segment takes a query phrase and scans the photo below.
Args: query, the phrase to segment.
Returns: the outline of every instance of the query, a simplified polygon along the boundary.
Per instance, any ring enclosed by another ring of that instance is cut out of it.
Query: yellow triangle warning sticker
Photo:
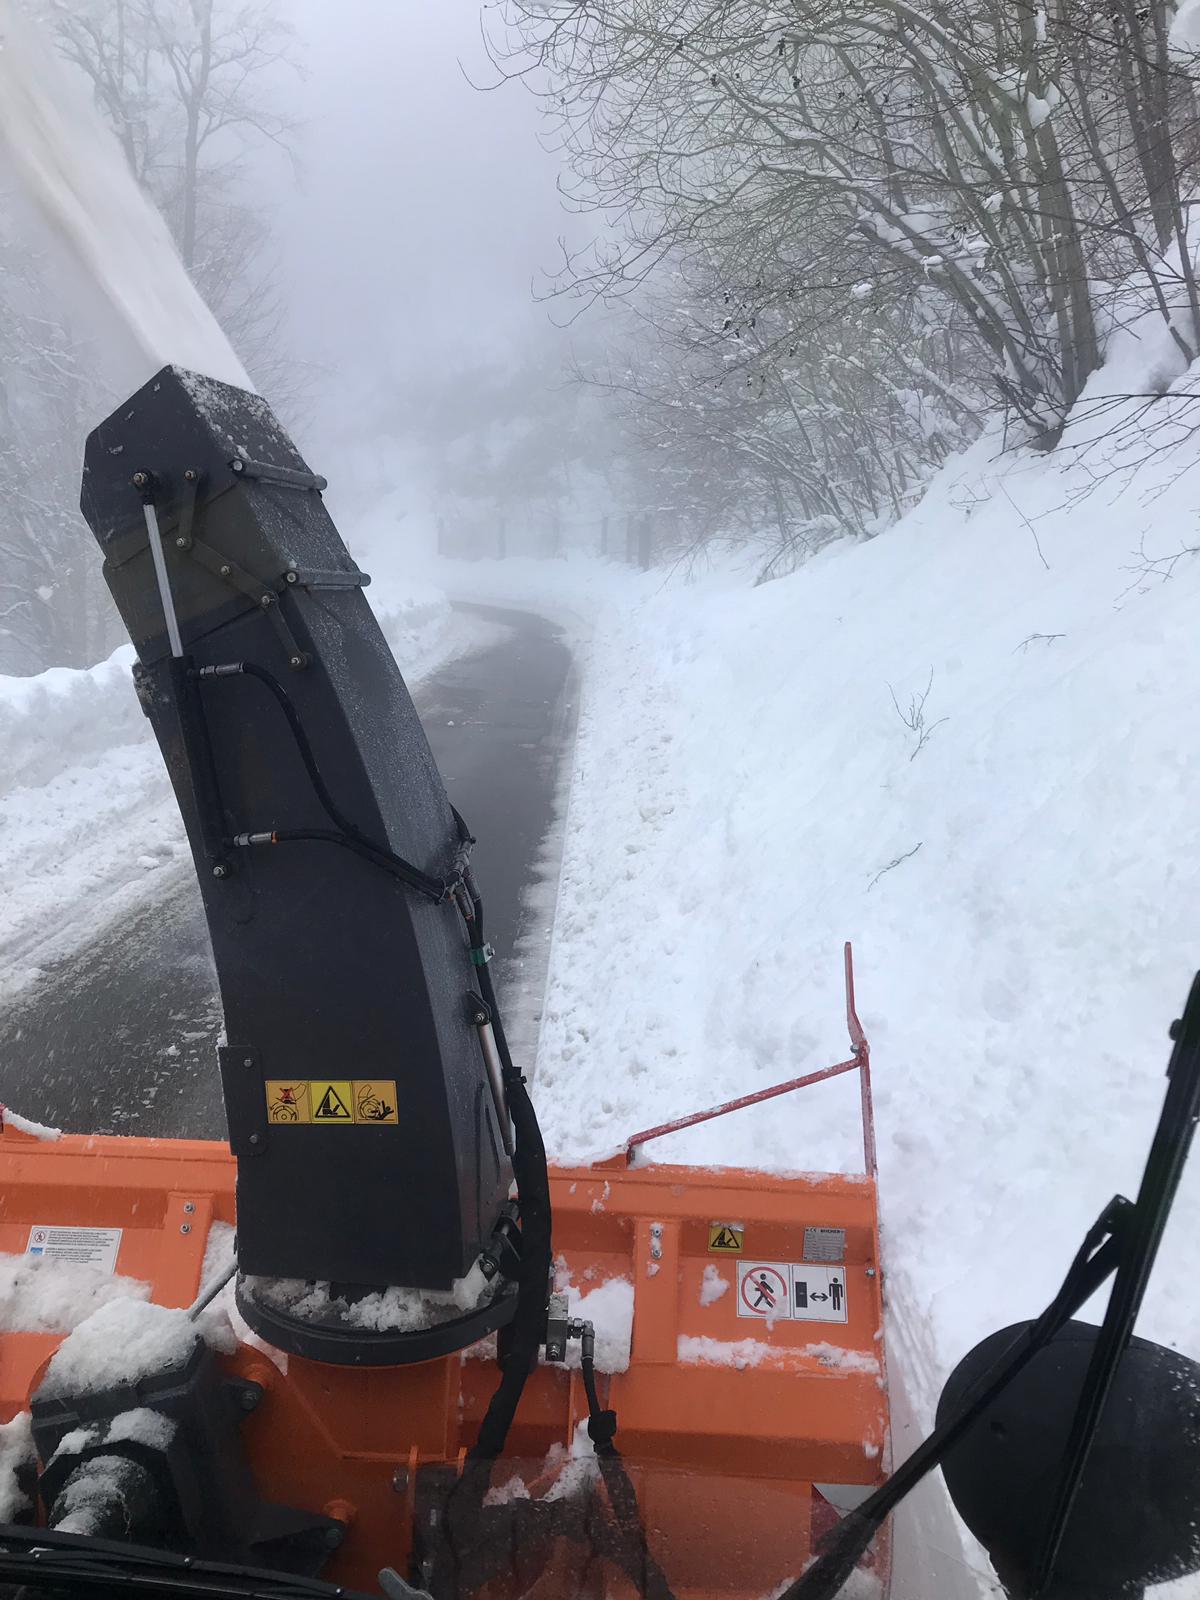
[[[741,1252],[744,1247],[744,1229],[727,1224],[714,1223],[709,1228],[709,1252]]]
[[[352,1099],[352,1087],[350,1082],[329,1081],[323,1082],[314,1081],[309,1084],[310,1103],[313,1108],[311,1113],[312,1123],[352,1123],[354,1119],[351,1109]]]

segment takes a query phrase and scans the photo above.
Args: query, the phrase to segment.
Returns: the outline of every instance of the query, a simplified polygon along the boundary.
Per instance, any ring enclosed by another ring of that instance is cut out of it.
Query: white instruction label
[[[846,1323],[848,1319],[846,1274],[842,1267],[808,1263],[738,1262],[738,1317],[770,1321],[778,1319],[835,1323]]]
[[[27,1249],[29,1255],[56,1259],[93,1267],[101,1272],[114,1273],[123,1233],[123,1229],[50,1225],[35,1225],[31,1228]]]

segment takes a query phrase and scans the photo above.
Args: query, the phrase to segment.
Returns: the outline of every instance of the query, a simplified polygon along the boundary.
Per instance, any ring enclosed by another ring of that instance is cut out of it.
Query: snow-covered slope
[[[921,1421],[954,1361],[986,1331],[1038,1312],[1052,1294],[1087,1226],[1115,1190],[1134,1192],[1163,1089],[1168,1034],[1198,959],[1200,741],[1190,701],[1200,674],[1200,559],[1175,553],[1199,539],[1197,445],[1177,429],[1168,455],[1145,460],[1160,438],[1132,408],[1088,405],[1056,456],[1004,455],[991,437],[945,471],[919,509],[882,539],[830,549],[793,577],[767,586],[634,580],[597,621],[588,657],[536,1089],[551,1152],[576,1159],[608,1151],[628,1132],[844,1058],[840,941],[855,941],[861,1013],[873,1044],[890,1303],[907,1381]],[[853,1089],[845,1079],[664,1141],[662,1157],[790,1170],[861,1163]],[[1191,1260],[1200,1214],[1200,1166],[1192,1165],[1139,1331],[1200,1352],[1200,1300]],[[1127,424],[1125,457],[1099,437]]]

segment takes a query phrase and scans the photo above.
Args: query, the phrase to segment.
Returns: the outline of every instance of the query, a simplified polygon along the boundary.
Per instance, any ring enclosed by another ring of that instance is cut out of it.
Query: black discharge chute
[[[136,687],[166,761],[196,860],[228,1033],[219,1055],[230,1143],[238,1164],[239,1303],[248,1323],[277,1346],[318,1361],[388,1365],[446,1354],[513,1320],[521,1300],[512,1255],[513,1106],[525,1135],[522,1205],[543,1234],[544,1160],[523,1089],[516,1080],[490,990],[478,895],[468,885],[469,834],[450,804],[404,682],[362,591],[369,581],[350,556],[321,499],[324,487],[259,396],[167,367],[95,430],[87,444],[81,507],[105,555],[105,576],[137,650]],[[338,1316],[298,1316],[279,1285],[289,1280],[328,1282],[342,1306],[383,1287],[446,1292],[479,1262],[495,1284],[474,1307],[402,1331],[371,1332]]]

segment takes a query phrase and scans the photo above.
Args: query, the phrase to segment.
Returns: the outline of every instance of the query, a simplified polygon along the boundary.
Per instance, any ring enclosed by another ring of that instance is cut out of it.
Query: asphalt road
[[[34,1118],[70,1130],[222,1138],[225,1130],[214,1051],[222,1019],[199,894],[189,867],[187,872],[155,874],[152,898],[136,913],[57,966],[0,1013],[0,1100]],[[553,626],[535,615],[469,606],[478,615],[507,629],[500,642],[452,662],[420,688],[418,707],[451,799],[479,839],[473,859],[485,898],[501,996],[517,987],[517,951],[537,942],[530,922],[538,916],[527,892],[544,866],[544,843],[553,823],[556,780],[570,721],[570,654]]]

